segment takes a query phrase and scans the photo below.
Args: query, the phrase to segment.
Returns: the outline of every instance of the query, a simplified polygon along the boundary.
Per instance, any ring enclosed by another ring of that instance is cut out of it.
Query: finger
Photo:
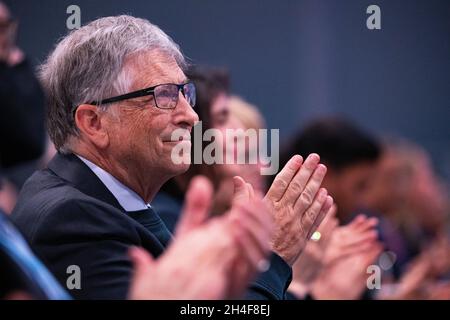
[[[360,225],[365,221],[367,220],[367,218],[366,216],[362,214],[358,214],[358,215],[345,225],[344,224],[343,229],[353,229]]]
[[[241,214],[240,218],[241,218],[242,227],[246,229],[249,235],[255,240],[259,250],[260,248],[263,255],[270,251],[271,229],[270,225],[267,225],[263,219],[258,219],[259,214],[258,214],[257,210],[250,210],[246,208],[242,208]]]
[[[201,176],[197,176],[190,183],[180,221],[177,227],[176,235],[179,236],[196,228],[205,222],[208,216],[208,215],[212,201],[213,188],[211,182],[206,178]]]
[[[259,198],[255,198],[252,202],[252,204],[254,208],[253,210],[248,210],[249,212],[248,211],[249,216],[253,218],[255,220],[266,230],[272,235],[272,234],[274,230],[274,224],[273,217],[270,211],[268,210],[266,202]],[[249,208],[248,206],[247,209]]]
[[[265,250],[270,250],[270,240],[274,231],[273,218],[270,211],[268,209],[266,203],[262,198],[257,198],[256,196],[252,200],[244,202],[239,202],[234,203],[232,208],[229,214],[232,217],[238,215],[240,219],[242,215],[243,216],[253,221],[249,224],[251,227],[251,232],[263,232],[266,236],[267,240],[263,243]],[[251,193],[251,187],[247,186]]]
[[[233,199],[233,203],[248,203],[248,202],[250,198],[250,193],[247,184],[243,178],[239,176],[234,176],[236,177],[233,177],[234,190]]]
[[[245,260],[253,270],[257,270],[259,264],[261,260],[265,259],[265,251],[260,244],[258,238],[253,235],[245,224],[249,223],[246,219],[239,215],[233,217],[233,231],[236,236],[236,241],[241,252],[240,258]]]
[[[320,187],[325,176],[327,169],[323,164],[319,164],[310,179],[301,193],[299,197],[290,199],[289,201],[294,201],[294,205],[298,210],[302,211],[306,210],[310,206]]]
[[[357,245],[351,246],[346,246],[341,248],[337,257],[338,258],[343,258],[361,253],[366,252],[372,248],[377,243],[376,239],[372,239],[365,242],[362,242]]]
[[[262,240],[262,246],[266,252],[267,251],[270,250],[270,240],[272,235],[273,229],[273,223],[272,218],[262,201],[252,201],[251,203],[244,206],[241,204],[235,207],[233,211],[229,215],[239,215],[239,219],[243,220],[243,227],[247,228],[249,232],[254,234],[256,239]]]
[[[305,236],[309,235],[307,238],[308,239],[310,238],[309,233],[313,233],[316,230],[312,230],[314,227],[314,223],[316,220],[327,197],[327,192],[325,188],[321,188],[318,193],[311,206],[303,214],[300,218],[300,221],[302,225],[302,229],[306,232]]]
[[[346,229],[350,229],[354,230],[359,228],[361,226],[366,222],[368,218],[363,214],[359,214],[349,223],[345,226],[343,227]]]
[[[379,244],[381,243],[376,243],[369,249],[368,250],[366,255],[365,260],[366,265],[369,265],[375,262],[375,261],[382,252],[383,250],[383,245]]]
[[[336,210],[336,206],[334,205],[332,205],[326,214],[322,222],[318,227],[317,230],[318,231],[322,233],[326,233],[327,231],[331,229],[336,225],[337,221],[335,218]]]
[[[326,246],[334,230],[337,226],[338,225],[338,221],[336,217],[335,216],[337,211],[337,207],[333,204],[328,211],[325,216],[324,220],[320,224],[317,229],[321,236],[320,241],[321,239],[320,243],[322,246]]]
[[[376,241],[378,238],[378,233],[376,230],[372,230],[361,234],[353,234],[342,242],[342,247],[348,247],[357,246],[368,241]]]
[[[282,198],[288,187],[291,181],[298,171],[301,166],[303,162],[303,157],[296,155],[291,158],[283,168],[277,175],[267,193],[267,197],[273,201],[278,201]]]
[[[340,232],[348,234],[349,233],[353,233],[364,225],[368,219],[364,214],[360,214],[355,217],[355,218],[345,225],[341,226],[340,228]]]
[[[371,237],[377,238],[378,234],[375,228],[378,223],[378,219],[374,218],[368,219],[364,217],[364,220],[353,224],[353,226],[345,226],[340,228],[341,242],[342,245],[353,244],[351,243],[359,242],[363,240],[367,237]]]
[[[253,268],[249,267],[249,265],[241,262],[243,260],[235,259],[231,267],[225,276],[226,277],[228,286],[226,295],[227,299],[237,299],[241,297],[242,293],[247,288],[248,284],[255,272]]]
[[[131,247],[128,252],[128,254],[133,265],[133,270],[137,273],[144,271],[148,272],[150,267],[153,266],[154,262],[153,258],[147,251],[142,248],[138,247]]]
[[[254,199],[255,197],[255,192],[252,185],[250,183],[246,183],[249,194],[250,199]]]
[[[377,218],[373,217],[367,219],[356,227],[354,229],[355,232],[365,232],[377,226],[379,221]]]
[[[326,167],[322,164],[319,165],[318,162],[320,159],[317,155],[313,154],[307,159],[302,167],[291,182],[282,200],[292,204],[293,207],[296,207],[303,211],[307,209],[312,203],[326,173]]]
[[[322,222],[325,216],[332,206],[334,201],[332,197],[328,195],[326,198],[325,202],[322,207],[320,211],[318,216],[314,222],[312,231],[311,232],[309,238],[312,234],[313,230],[317,229],[318,225]]]
[[[352,223],[357,224],[359,224],[367,220],[367,216],[366,215],[361,213],[362,214],[358,214],[353,220]]]

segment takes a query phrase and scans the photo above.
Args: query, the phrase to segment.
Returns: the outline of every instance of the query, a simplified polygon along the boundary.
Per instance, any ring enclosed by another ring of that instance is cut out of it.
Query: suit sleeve
[[[273,252],[270,261],[270,269],[263,273],[252,283],[247,292],[245,298],[251,300],[284,300],[285,298],[286,292],[292,279],[292,269],[283,259]]]

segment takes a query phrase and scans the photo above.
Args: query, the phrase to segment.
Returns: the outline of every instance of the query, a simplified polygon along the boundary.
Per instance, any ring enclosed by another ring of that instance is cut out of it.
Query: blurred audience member
[[[291,140],[283,152],[281,164],[285,163],[290,156],[294,154],[306,155],[313,152],[318,153],[328,169],[327,175],[324,180],[323,185],[333,197],[337,206],[337,216],[341,223],[347,223],[363,202],[363,197],[367,188],[374,177],[374,169],[380,154],[380,148],[376,140],[356,126],[345,120],[337,118],[322,118],[312,122]]]
[[[390,249],[395,253],[395,265],[398,270],[399,281],[390,286],[386,283],[387,290],[381,292],[380,297],[401,299],[410,298],[429,298],[434,295],[439,296],[448,294],[448,283],[450,272],[450,266],[448,262],[450,254],[448,227],[449,209],[448,198],[445,187],[434,171],[427,153],[420,147],[402,139],[394,138],[385,143],[383,152],[377,168],[377,173],[365,196],[365,203],[369,209],[382,213],[390,222],[399,241],[388,240]]]
[[[427,246],[418,256],[411,260],[398,282],[394,283],[384,283],[377,299],[435,299],[450,300],[450,242],[448,237],[440,237]]]
[[[4,175],[19,189],[23,183],[36,168],[36,161],[41,155],[45,146],[44,111],[44,95],[39,83],[34,74],[33,68],[23,52],[16,44],[16,35],[18,23],[4,3],[0,1],[0,99],[1,103],[0,114],[0,166],[3,170]],[[14,192],[9,195],[14,198]]]
[[[407,241],[409,258],[417,254],[423,245],[447,231],[449,215],[449,207],[447,191],[433,169],[428,155],[423,148],[401,139],[395,139],[385,144],[383,152],[373,182],[365,195],[365,203],[368,208],[382,213],[392,222]]]
[[[366,288],[367,278],[367,267],[375,263],[382,250],[382,245],[377,239],[377,233],[375,229],[378,222],[376,218],[368,218],[362,215],[357,216],[352,222],[345,226],[338,226],[338,221],[335,216],[336,206],[324,220],[306,246],[304,251],[294,265],[293,270],[293,280],[289,288],[290,293],[294,299],[361,299]]]
[[[429,157],[425,150],[420,147],[402,139],[391,139],[386,144],[377,168],[377,173],[365,196],[365,203],[371,209],[381,212],[391,219],[404,234],[412,244],[421,239],[432,238],[445,231],[449,216],[449,207],[447,190],[434,171]],[[420,249],[421,244],[416,243],[416,250]]]
[[[220,173],[220,177],[214,177],[218,185],[212,210],[212,214],[221,214],[228,210],[231,205],[233,186],[233,176],[241,176],[245,180],[252,185],[255,191],[262,193],[266,192],[265,178],[260,172],[262,165],[261,159],[257,159],[258,151],[259,136],[257,130],[265,128],[265,122],[262,114],[258,111],[257,107],[250,104],[239,97],[235,96],[230,96],[228,100],[229,117],[227,124],[226,129],[236,129],[239,134],[235,134],[237,138],[233,141],[227,140],[225,143],[225,152],[232,152],[237,157],[237,152],[244,152],[244,157],[250,162],[243,164],[236,164],[217,165],[217,169]],[[257,139],[246,138],[246,134],[247,130],[255,130]],[[245,146],[241,151],[237,145]],[[257,155],[251,163],[250,157]]]

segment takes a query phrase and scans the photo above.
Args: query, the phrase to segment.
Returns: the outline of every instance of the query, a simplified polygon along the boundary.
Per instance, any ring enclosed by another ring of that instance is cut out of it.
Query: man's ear
[[[103,149],[108,146],[109,142],[109,137],[107,129],[105,126],[105,122],[102,118],[102,114],[101,110],[97,107],[93,105],[83,104],[78,107],[74,116],[76,125],[79,130],[82,134],[82,139],[86,139],[97,147]]]

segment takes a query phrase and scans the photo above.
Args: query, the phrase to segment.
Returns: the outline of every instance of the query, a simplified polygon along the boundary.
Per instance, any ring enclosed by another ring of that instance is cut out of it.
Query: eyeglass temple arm
[[[96,105],[105,104],[106,104],[120,101],[128,99],[140,97],[152,94],[154,93],[154,89],[152,88],[150,89],[146,88],[148,89],[144,89],[129,93],[115,97],[111,98],[109,98],[99,101],[93,101],[88,104]]]

